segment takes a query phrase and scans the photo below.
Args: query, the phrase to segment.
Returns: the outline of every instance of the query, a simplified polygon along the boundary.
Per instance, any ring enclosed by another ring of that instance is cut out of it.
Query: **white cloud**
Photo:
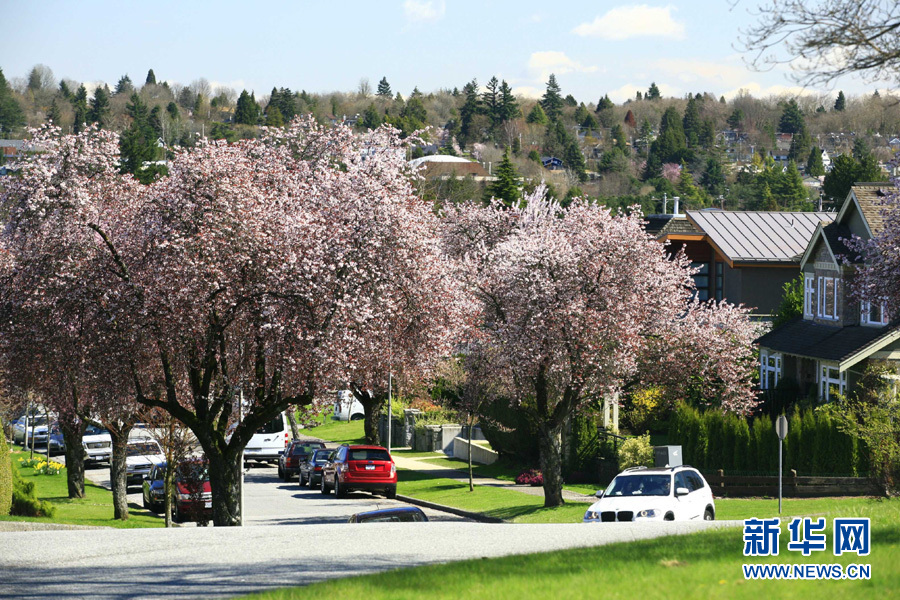
[[[683,22],[676,21],[672,16],[672,12],[677,9],[671,5],[663,7],[655,7],[643,4],[616,7],[601,16],[596,17],[593,22],[582,23],[572,31],[579,36],[591,36],[615,41],[638,37],[661,37],[680,40],[685,38],[685,27]]]
[[[406,0],[404,3],[404,13],[408,22],[436,22],[444,17],[446,8],[444,0]]]
[[[639,86],[629,83],[614,90],[609,91],[608,94],[611,100],[616,103],[621,103],[630,99],[635,99],[637,91],[641,91],[642,95],[646,94],[649,84],[644,86]],[[662,97],[681,97],[681,90],[665,83],[657,82],[657,86],[660,91]]]
[[[731,99],[743,92],[751,94],[754,98],[764,98],[772,96],[776,97],[815,96],[821,93],[820,91],[802,87],[797,85],[791,86],[779,84],[764,86],[758,82],[747,82],[734,89],[727,91],[722,94],[726,99]]]
[[[528,63],[528,68],[531,73],[542,81],[546,81],[551,73],[556,75],[560,75],[573,72],[588,73],[598,72],[598,67],[582,65],[576,61],[566,56],[565,53],[556,51],[533,52]]]
[[[666,78],[674,78],[687,84],[695,84],[699,83],[703,90],[738,86],[747,79],[748,71],[743,64],[724,61],[713,61],[671,58],[661,58],[652,63],[653,68],[663,72]]]
[[[514,95],[529,98],[541,98],[545,92],[545,89],[533,86],[513,86],[512,91]]]

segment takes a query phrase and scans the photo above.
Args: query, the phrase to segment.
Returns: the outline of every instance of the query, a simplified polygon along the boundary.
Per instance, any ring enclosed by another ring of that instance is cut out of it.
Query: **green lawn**
[[[900,502],[870,500],[840,511],[841,516],[859,516],[872,518],[872,550],[869,556],[846,555],[835,558],[829,551],[813,553],[810,557],[787,550],[787,528],[782,526],[780,554],[774,557],[748,558],[743,556],[742,530],[737,528],[621,544],[493,559],[484,559],[398,570],[372,575],[342,579],[250,596],[264,600],[354,598],[373,600],[419,599],[424,595],[436,599],[514,598],[524,600],[550,597],[564,599],[602,598],[607,599],[657,599],[682,598],[693,599],[828,598],[837,597],[847,600],[895,597],[900,581]],[[796,564],[871,564],[872,580],[856,581],[749,581],[744,579],[741,565],[747,563]],[[833,539],[830,518],[825,539]]]
[[[347,421],[340,421],[332,420],[327,414],[321,425],[303,430],[303,434],[317,437],[323,440],[339,443],[357,444],[365,441],[363,420]]]
[[[15,521],[115,527],[122,528],[164,527],[164,520],[154,514],[134,504],[129,505],[130,518],[126,521],[113,519],[112,492],[89,482],[85,482],[85,499],[69,499],[68,495],[65,468],[57,475],[35,475],[33,469],[19,467],[19,457],[28,458],[29,452],[11,452],[12,467],[18,470],[24,480],[35,482],[36,494],[42,500],[50,501],[56,508],[56,515],[51,519],[43,518],[0,516],[0,521]]]

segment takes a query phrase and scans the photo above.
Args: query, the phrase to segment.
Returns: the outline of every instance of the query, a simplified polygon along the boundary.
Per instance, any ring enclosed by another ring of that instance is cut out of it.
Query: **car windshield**
[[[85,430],[84,435],[94,435],[109,434],[108,430],[94,425],[88,425]]]
[[[279,416],[272,420],[262,427],[257,430],[257,434],[267,434],[278,433],[284,431],[284,424],[282,416]]]
[[[323,463],[327,462],[330,458],[332,452],[318,452],[314,455],[313,459],[315,463]]]
[[[606,497],[641,496],[667,496],[670,494],[671,482],[671,476],[667,474],[643,474],[637,475],[617,476],[607,489],[604,495]]]
[[[183,463],[178,465],[177,475],[179,479],[187,481],[208,481],[208,467],[207,463],[191,462],[188,463]]]
[[[419,511],[395,511],[397,512],[365,514],[361,514],[357,517],[359,523],[382,522],[421,522],[428,519]]]
[[[127,447],[127,456],[153,455],[161,454],[159,446],[154,442],[138,442],[136,443],[129,443]]]
[[[368,460],[391,461],[390,457],[388,453],[385,449],[354,449],[349,452],[348,460]]]

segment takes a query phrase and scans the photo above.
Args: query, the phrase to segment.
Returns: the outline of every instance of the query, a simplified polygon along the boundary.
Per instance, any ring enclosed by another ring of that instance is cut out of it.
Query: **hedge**
[[[692,407],[681,404],[670,422],[669,443],[682,446],[684,462],[706,470],[722,470],[732,474],[775,474],[778,468],[778,439],[772,418],[768,414],[749,419],[712,410],[702,412]],[[841,431],[835,421],[825,412],[812,410],[796,411],[789,419],[788,435],[784,444],[784,472],[794,469],[799,475],[836,476],[857,476],[868,471],[867,461],[857,439]]]

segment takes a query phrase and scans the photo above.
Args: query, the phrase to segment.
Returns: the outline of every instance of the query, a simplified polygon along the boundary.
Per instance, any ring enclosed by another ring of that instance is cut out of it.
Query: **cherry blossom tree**
[[[518,410],[523,411],[537,427],[546,506],[562,505],[561,435],[568,418],[602,396],[616,392],[638,374],[645,354],[661,340],[746,318],[744,313],[723,307],[694,315],[700,306],[686,302],[693,286],[687,258],[681,253],[670,260],[665,249],[643,231],[640,212],[622,215],[578,199],[565,209],[538,189],[523,205],[506,209],[495,205],[485,208],[474,205],[459,206],[447,215],[447,252],[459,259],[462,277],[481,305],[485,345],[493,353],[492,364]],[[728,395],[735,407],[748,400],[748,395],[729,388],[750,382],[739,378],[728,382]],[[752,354],[749,343],[743,347],[744,356]]]

